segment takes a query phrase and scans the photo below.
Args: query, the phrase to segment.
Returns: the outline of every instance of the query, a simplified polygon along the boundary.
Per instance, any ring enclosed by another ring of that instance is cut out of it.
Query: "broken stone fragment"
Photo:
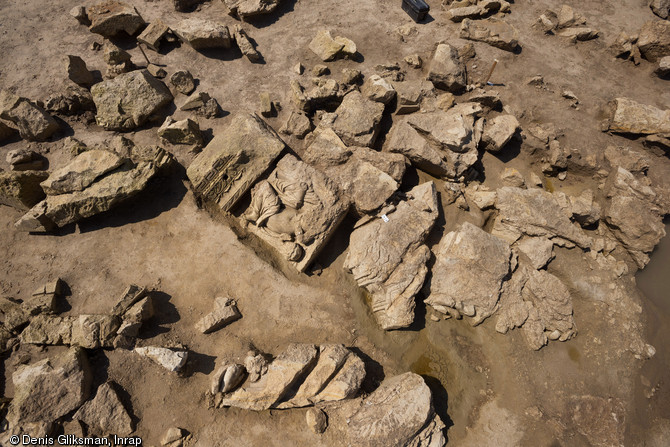
[[[262,57],[255,47],[245,30],[238,25],[234,26],[234,37],[237,44],[240,50],[244,56],[246,56],[249,61],[253,63],[257,63],[262,61]]]
[[[413,113],[419,110],[421,102],[425,98],[434,96],[435,92],[433,84],[427,81],[417,80],[415,81],[411,81],[393,82],[392,84],[396,92],[397,100],[397,104],[395,113],[398,115]]]
[[[178,70],[172,74],[170,78],[170,82],[177,91],[185,95],[191,94],[195,88],[195,82],[193,77],[191,73],[187,70]]]
[[[122,74],[111,80],[104,81],[93,86],[91,92],[97,108],[96,120],[98,124],[107,130],[127,131],[135,129],[143,124],[162,107],[168,104],[173,98],[168,88],[160,81],[154,77],[146,70],[139,70],[128,73]]]
[[[169,31],[169,27],[159,19],[157,19],[149,24],[141,34],[137,38],[138,42],[143,43],[149,48],[157,52],[159,51],[161,41]]]
[[[593,225],[600,220],[601,212],[600,206],[594,200],[593,192],[589,189],[585,189],[580,196],[569,198],[573,218],[583,227],[588,227]]]
[[[417,54],[412,54],[405,57],[404,60],[408,65],[416,69],[418,69],[422,67],[423,62],[421,57]]]
[[[45,100],[45,109],[51,113],[71,116],[83,114],[88,111],[95,112],[95,105],[91,93],[85,88],[72,83],[68,83],[60,88],[56,88],[52,94]]]
[[[181,21],[177,26],[173,28],[173,32],[183,41],[190,44],[196,50],[211,48],[230,48],[232,42],[230,33],[228,27],[219,23],[203,19],[189,18]]]
[[[317,78],[316,83],[311,88],[307,89],[301,85],[299,81],[295,80],[291,81],[292,100],[298,109],[307,113],[311,113],[318,109],[336,107],[341,103],[342,95],[345,93],[336,80],[332,79],[323,79]]]
[[[664,57],[663,57],[659,60],[659,64],[655,71],[656,74],[661,78],[666,78],[670,77],[670,56],[666,56]]]
[[[370,100],[384,104],[388,104],[395,98],[396,94],[394,87],[385,79],[380,77],[379,75],[373,75],[368,77],[361,88],[361,93]]]
[[[188,357],[188,351],[180,350],[176,350],[160,347],[136,347],[134,350],[137,354],[150,359],[157,364],[172,372],[179,372],[186,364]]]
[[[579,41],[585,41],[594,39],[598,37],[598,31],[595,30],[589,27],[572,27],[560,30],[557,34],[558,36],[567,38]]]
[[[229,211],[278,157],[285,146],[283,142],[270,126],[255,114],[242,114],[233,118],[229,127],[213,138],[186,170],[195,195],[201,199],[217,204],[224,211]]]
[[[436,263],[432,270],[433,275],[429,286],[430,292],[425,301],[436,310],[446,314],[450,313],[448,309],[455,309],[460,313],[473,318],[473,325],[479,324],[496,311],[502,285],[510,270],[511,249],[507,243],[469,223],[464,223],[458,230],[449,233],[443,237],[436,251]]]
[[[637,41],[637,45],[642,56],[649,61],[654,62],[662,57],[670,55],[670,21],[666,20],[653,20],[645,23],[639,32],[639,36]]]
[[[513,168],[505,168],[501,174],[500,178],[504,186],[508,186],[521,188],[525,187],[525,181],[522,175],[517,169]]]
[[[10,206],[23,211],[27,211],[40,201],[44,199],[45,195],[40,183],[50,175],[46,172],[32,171],[25,171],[21,172],[0,172],[0,204]]]
[[[90,31],[108,38],[116,36],[121,33],[124,32],[131,36],[135,34],[146,24],[135,8],[125,3],[113,0],[109,0],[92,6],[88,8],[88,18],[91,22]]]
[[[384,105],[367,99],[359,91],[352,91],[344,97],[344,99],[335,112],[336,116],[332,124],[332,128],[345,144],[356,146],[372,146],[376,138],[379,131],[379,127],[384,110]]]
[[[344,416],[349,423],[345,427],[348,444],[367,447],[394,445],[430,446],[443,447],[446,443],[443,432],[444,424],[434,410],[431,391],[422,377],[414,373],[410,372],[384,380],[375,391],[363,400],[360,405],[347,410]]]
[[[88,69],[85,63],[81,57],[67,54],[66,67],[69,79],[79,85],[86,86],[92,85],[95,81],[92,73]]]
[[[512,115],[501,115],[487,121],[484,127],[484,132],[482,136],[482,142],[486,150],[493,153],[496,153],[501,151],[517,132],[519,128],[519,121]]]
[[[260,92],[259,95],[260,104],[259,111],[262,116],[268,118],[276,115],[276,111],[269,92]]]
[[[99,149],[93,149],[84,152],[77,156],[67,165],[51,173],[48,179],[40,183],[46,194],[51,195],[65,194],[78,191],[82,191],[93,183],[102,176],[118,168],[124,163],[124,159],[113,152]]]
[[[475,102],[480,104],[488,110],[493,110],[502,111],[502,102],[500,98],[498,93],[493,91],[487,91],[480,88],[473,90],[469,98],[469,102]]]
[[[19,133],[22,138],[32,141],[44,141],[60,129],[58,124],[53,117],[46,112],[43,108],[26,98],[15,95],[6,90],[0,90],[0,118],[4,119],[12,123]]]
[[[19,337],[22,343],[42,345],[71,345],[72,327],[75,317],[63,317],[41,314],[30,319],[30,323],[21,333]]]
[[[306,135],[312,131],[313,127],[311,121],[307,115],[301,112],[292,111],[284,126],[280,129],[280,133],[294,136],[299,139],[303,139]]]
[[[516,28],[504,21],[499,19],[488,19],[475,21],[468,19],[464,19],[461,24],[460,37],[464,39],[483,42],[500,49],[512,52],[516,51],[518,46],[519,34]]]
[[[663,19],[668,19],[670,16],[670,0],[651,0],[649,5],[655,15],[656,15]]]
[[[83,5],[79,5],[72,8],[69,13],[74,18],[81,24],[86,26],[90,25],[90,21],[87,14],[86,9]]]
[[[309,49],[317,55],[323,61],[330,61],[340,57],[352,57],[356,54],[357,50],[355,43],[351,40],[340,36],[333,38],[329,30],[320,30],[309,44]]]
[[[670,110],[662,110],[652,106],[639,103],[627,98],[615,98],[609,105],[611,112],[608,125],[608,129],[612,132],[628,134],[647,134],[670,133]]]
[[[146,69],[148,70],[151,75],[158,79],[164,79],[167,75],[167,73],[165,69],[157,65],[153,64],[148,64]]]
[[[271,13],[276,9],[280,2],[280,0],[224,0],[224,2],[229,9],[231,15],[236,16],[242,19],[259,15]]]
[[[182,144],[193,145],[197,147],[202,147],[203,143],[203,140],[198,123],[188,118],[180,121],[174,121],[171,117],[167,117],[166,120],[158,130],[159,137],[173,144]]]
[[[464,64],[459,57],[455,48],[446,43],[438,45],[429,68],[428,79],[438,88],[452,92],[458,93],[464,90],[467,82],[466,77],[466,69]]]
[[[188,436],[188,432],[182,428],[174,427],[170,427],[165,433],[161,439],[161,445],[168,447],[182,447],[185,441]]]
[[[376,320],[383,329],[390,330],[409,326],[414,320],[415,296],[423,284],[427,271],[426,263],[430,255],[430,251],[424,242],[437,217],[437,199],[435,186],[431,181],[417,186],[407,193],[407,200],[401,202],[393,209],[380,216],[363,219],[356,227],[350,238],[349,250],[343,267],[351,273],[358,284],[370,293],[370,304]],[[378,259],[385,259],[381,264]]]
[[[343,68],[342,71],[342,84],[349,85],[358,84],[361,80],[363,76],[360,70],[349,68]]]
[[[246,376],[246,370],[244,366],[237,364],[224,364],[215,372],[212,379],[210,392],[213,394],[220,393],[228,393],[238,388]]]
[[[77,345],[88,349],[107,348],[111,348],[115,337],[120,326],[120,322],[116,316],[108,315],[81,315],[72,321],[71,337],[70,342],[71,345]]]
[[[38,153],[27,148],[22,149],[17,149],[7,152],[6,160],[13,171],[42,170],[46,168],[48,161],[45,157]]]
[[[243,316],[241,314],[237,308],[235,300],[225,297],[217,297],[215,300],[214,310],[202,318],[196,325],[196,329],[200,332],[204,334],[210,333],[218,330],[230,323],[237,320]]]
[[[544,237],[528,237],[518,241],[515,245],[519,250],[527,256],[530,261],[532,267],[538,270],[543,268],[554,258],[553,247],[553,243],[548,239]]]
[[[86,424],[89,436],[93,434],[104,435],[111,433],[121,436],[129,436],[134,430],[134,424],[131,417],[121,401],[116,390],[118,386],[115,382],[106,382],[98,387],[97,391],[94,398],[84,404],[71,418],[78,420]]]
[[[306,421],[307,425],[314,433],[319,434],[323,433],[326,429],[328,424],[327,417],[324,411],[318,408],[310,408],[306,413]]]
[[[85,352],[82,348],[74,347],[57,356],[48,358],[32,364],[21,366],[12,374],[14,392],[7,418],[12,426],[36,422],[53,422],[79,408],[90,395],[91,382],[92,378]]]
[[[103,46],[103,59],[107,65],[116,65],[126,63],[130,63],[131,59],[131,55],[127,52],[114,44],[110,41],[106,40]]]

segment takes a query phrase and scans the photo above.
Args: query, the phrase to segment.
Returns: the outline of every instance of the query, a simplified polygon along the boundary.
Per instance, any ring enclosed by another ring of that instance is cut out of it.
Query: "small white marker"
[[[383,214],[381,217],[384,222],[389,222],[389,219],[386,214]]]

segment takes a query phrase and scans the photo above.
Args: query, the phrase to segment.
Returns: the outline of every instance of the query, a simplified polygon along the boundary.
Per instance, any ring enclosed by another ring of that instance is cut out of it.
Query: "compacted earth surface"
[[[416,23],[397,0],[219,0],[33,1],[3,0],[0,11],[0,445],[73,445],[92,444],[190,446],[666,446],[670,437],[670,309],[667,225],[670,212],[670,2],[664,0],[568,1],[429,0],[430,11]]]

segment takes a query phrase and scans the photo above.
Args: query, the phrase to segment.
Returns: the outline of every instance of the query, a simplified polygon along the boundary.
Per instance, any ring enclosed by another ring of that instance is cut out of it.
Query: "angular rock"
[[[201,199],[215,203],[224,211],[229,211],[274,162],[285,147],[283,142],[269,125],[256,115],[241,114],[235,117],[227,129],[222,133],[214,137],[186,170],[195,195]]]
[[[231,15],[240,17],[242,19],[259,15],[271,13],[276,9],[280,2],[280,0],[224,0],[224,2],[230,10]]]
[[[469,99],[470,102],[475,102],[480,104],[484,107],[490,110],[495,110],[502,111],[502,102],[497,92],[490,91],[486,91],[482,89],[474,89]]]
[[[639,103],[627,98],[615,98],[609,105],[611,112],[609,119],[608,128],[610,132],[629,134],[647,134],[670,133],[670,110],[661,110],[656,107]]]
[[[158,52],[160,48],[160,44],[162,40],[169,31],[169,27],[159,19],[157,19],[149,24],[137,38],[138,42],[143,43],[152,50]]]
[[[654,62],[662,57],[670,55],[670,21],[664,20],[653,20],[645,23],[639,33],[637,45],[642,56],[649,61]]]
[[[312,131],[313,126],[308,116],[302,112],[292,111],[288,119],[282,128],[280,129],[280,133],[294,136],[299,139],[303,139],[306,135]]]
[[[319,434],[323,433],[326,430],[328,422],[327,421],[327,416],[323,410],[316,408],[310,408],[306,413],[306,422],[308,426],[314,433]]]
[[[179,92],[185,95],[191,94],[195,88],[195,84],[194,79],[191,73],[187,70],[179,70],[174,72],[170,78],[170,82],[175,88]]]
[[[259,111],[263,117],[271,117],[276,115],[276,110],[273,103],[269,92],[259,92],[260,106]]]
[[[80,346],[88,349],[107,348],[111,348],[115,337],[120,326],[120,322],[116,316],[104,315],[81,315],[72,321],[72,327],[70,344]]]
[[[41,314],[30,319],[30,323],[21,333],[19,337],[22,343],[42,345],[71,345],[72,327],[76,317],[61,317]]]
[[[195,92],[188,97],[179,107],[180,110],[187,111],[194,110],[198,114],[208,118],[215,118],[219,113],[220,107],[216,99],[210,97],[210,95],[204,92]]]
[[[242,217],[244,223],[249,222],[248,229],[272,247],[285,259],[300,272],[304,272],[326,243],[344,217],[349,207],[349,201],[344,199],[337,185],[326,175],[289,154],[282,158],[267,179],[258,183],[252,190],[251,203]]]
[[[447,43],[438,45],[429,68],[428,79],[438,88],[455,93],[460,93],[465,89],[467,82],[465,65],[461,60],[456,49]]]
[[[131,418],[120,399],[115,388],[119,386],[112,382],[106,382],[98,387],[95,397],[91,400],[87,402],[73,415],[73,419],[79,420],[87,425],[89,437],[92,433],[103,435],[111,433],[121,436],[129,436],[134,430],[134,424]]]
[[[495,204],[497,194],[495,190],[491,190],[483,185],[471,184],[466,188],[464,192],[468,201],[473,203],[481,210],[491,209]]]
[[[314,345],[304,344],[292,344],[268,366],[268,372],[255,382],[247,381],[239,388],[233,392],[223,396],[218,406],[232,406],[257,411],[267,410],[280,401],[286,392],[314,363],[317,357],[317,350]]]
[[[520,172],[516,169],[512,168],[505,168],[501,174],[500,178],[504,186],[518,187],[521,188],[525,187],[525,181],[523,177]]]
[[[384,104],[387,104],[395,98],[396,93],[393,87],[386,79],[382,78],[378,75],[373,75],[368,77],[361,88],[362,94],[370,100]]]
[[[237,44],[240,50],[244,56],[246,56],[249,61],[253,63],[262,62],[262,57],[255,47],[247,33],[239,26],[234,27],[234,37]]]
[[[92,6],[88,8],[88,18],[91,22],[89,29],[92,32],[108,38],[116,36],[123,32],[131,36],[135,34],[146,24],[135,8],[125,3],[113,0],[109,0]]]
[[[292,100],[299,110],[310,113],[318,109],[337,107],[342,101],[343,90],[335,80],[331,79],[323,79],[317,78],[315,85],[308,89],[304,87],[296,80],[291,81]]]
[[[659,61],[659,65],[655,71],[656,74],[661,78],[666,78],[670,77],[670,56],[664,56],[666,57],[662,57]]]
[[[94,149],[83,152],[67,165],[51,173],[48,179],[42,182],[41,186],[48,195],[54,195],[70,193],[78,191],[82,191],[93,183],[100,177],[118,168],[124,163],[124,159],[113,152],[99,149]]]
[[[500,115],[487,121],[484,127],[484,131],[481,140],[486,150],[490,152],[496,153],[501,151],[517,132],[519,129],[519,121],[512,115]]]
[[[157,364],[172,372],[179,372],[185,365],[188,359],[188,351],[176,350],[160,347],[136,347],[134,350],[137,354],[150,359]]]
[[[647,172],[651,165],[651,160],[643,153],[639,151],[635,151],[630,148],[619,146],[608,146],[605,150],[605,159],[613,170],[620,167],[634,174],[645,173]]]
[[[663,223],[663,213],[661,208],[657,203],[656,193],[648,185],[637,179],[629,172],[619,167],[612,170],[608,178],[605,188],[607,200],[603,210],[604,221],[610,229],[617,240],[630,254],[641,269],[649,262],[649,255],[666,233]]]
[[[10,164],[13,171],[42,170],[46,168],[47,162],[46,158],[40,154],[27,148],[22,149],[17,149],[8,152],[6,158],[7,163]]]
[[[658,16],[663,19],[668,19],[670,16],[670,0],[651,0],[650,5],[649,5],[653,12]]]
[[[412,113],[418,111],[423,98],[434,95],[434,87],[432,83],[427,81],[418,80],[414,81],[392,82],[393,87],[396,91],[397,101],[397,105],[395,113],[398,115]]]
[[[461,24],[460,37],[464,39],[483,42],[500,49],[513,52],[517,49],[519,36],[518,31],[513,26],[502,20],[498,19],[490,19],[473,21],[469,19],[464,19]]]
[[[353,398],[357,394],[366,374],[364,362],[357,355],[350,353],[339,370],[325,385],[317,395],[308,399],[310,401],[315,404],[323,402],[330,402]]]
[[[583,227],[588,227],[593,225],[600,220],[601,212],[600,206],[594,200],[593,192],[589,189],[585,189],[580,196],[574,197],[570,197],[570,205],[573,218]]]
[[[215,300],[215,307],[213,311],[202,318],[196,325],[196,329],[203,334],[211,333],[242,317],[237,307],[235,300],[225,297],[217,297]]]
[[[425,301],[436,310],[446,314],[450,313],[447,308],[454,309],[463,314],[473,318],[473,325],[479,324],[487,318],[496,310],[501,291],[502,284],[510,271],[511,250],[507,243],[469,223],[464,223],[458,230],[449,233],[443,237],[436,251],[436,263],[432,270],[433,275],[430,284],[430,293]]]
[[[592,28],[588,27],[570,27],[560,30],[557,34],[558,36],[576,40],[581,41],[585,41],[594,39],[598,37],[598,31]]]
[[[14,385],[14,394],[7,419],[14,425],[38,422],[52,422],[66,415],[75,410],[89,397],[92,378],[85,352],[80,348],[74,347],[55,357],[48,358],[32,364],[19,367],[12,375],[12,381]]]
[[[70,116],[83,114],[88,111],[95,112],[95,104],[91,94],[87,89],[77,85],[70,83],[57,90],[46,99],[45,104],[45,109],[51,113]]]
[[[246,375],[246,371],[244,366],[237,364],[224,364],[216,371],[213,377],[210,390],[213,395],[220,392],[225,394],[237,389],[244,379]]]
[[[104,81],[93,86],[91,90],[97,109],[96,120],[98,124],[107,130],[113,130],[126,131],[135,129],[145,123],[150,116],[169,103],[173,98],[168,88],[161,82],[155,78],[146,70],[138,70],[132,72],[119,75],[115,79]]]
[[[171,117],[167,117],[166,120],[158,130],[159,137],[173,144],[185,144],[200,147],[204,144],[198,123],[188,118],[180,121],[174,121]]]
[[[27,211],[43,199],[45,195],[40,183],[46,179],[50,175],[46,172],[34,171],[23,171],[21,172],[0,172],[0,204],[10,206],[20,210]]]
[[[512,243],[519,239],[522,234],[538,237],[547,237],[555,243],[569,246],[574,244],[584,249],[589,248],[592,242],[591,238],[578,227],[570,221],[570,216],[567,211],[563,210],[554,195],[548,192],[537,188],[527,189],[504,187],[497,190],[496,208],[500,211],[494,222],[492,234]]]
[[[173,32],[183,41],[191,45],[191,47],[197,50],[211,48],[230,48],[232,45],[232,39],[228,27],[216,22],[203,19],[193,18],[181,20],[177,26],[173,28]]]
[[[356,146],[372,146],[376,138],[379,131],[379,127],[384,109],[384,105],[367,99],[359,91],[353,91],[347,94],[335,113],[337,115],[332,124],[332,128],[345,144]]]
[[[4,119],[12,123],[18,131],[22,138],[32,141],[44,141],[60,129],[58,124],[53,117],[46,112],[43,108],[28,99],[13,94],[6,90],[0,90],[0,118]]]
[[[414,319],[414,298],[423,284],[427,271],[426,263],[430,255],[429,248],[423,244],[437,217],[437,195],[434,183],[430,182],[417,186],[407,193],[408,199],[399,203],[395,210],[390,210],[378,217],[365,218],[359,222],[351,235],[349,249],[343,267],[351,273],[358,284],[370,293],[370,302],[374,316],[381,327],[388,330],[410,326]]]
[[[108,210],[113,207],[138,194],[145,188],[150,180],[164,167],[172,163],[173,157],[162,149],[157,149],[153,161],[142,161],[137,166],[118,169],[101,178],[83,190],[69,193],[50,196],[37,204],[15,224],[17,228],[27,231],[49,231],[55,227],[60,227]]]
[[[86,86],[92,85],[95,81],[92,73],[88,69],[85,63],[81,57],[67,54],[66,67],[69,79],[79,85]]]
[[[330,61],[336,58],[345,47],[345,42],[336,40],[332,38],[330,31],[326,30],[320,30],[312,40],[309,45],[309,49],[317,55],[322,61]]]
[[[553,247],[553,242],[544,237],[532,237],[528,238],[524,238],[516,243],[515,246],[523,253],[527,256],[530,261],[532,267],[538,270],[543,268],[554,258]]]
[[[447,444],[442,431],[445,427],[433,407],[431,392],[421,376],[409,372],[383,381],[380,387],[362,401],[360,406],[348,416],[347,435],[350,444],[365,447],[388,446],[392,445],[405,446],[430,446],[441,447]]]
[[[182,447],[184,442],[188,435],[187,431],[181,428],[175,427],[170,427],[165,433],[161,439],[161,445],[169,447]]]

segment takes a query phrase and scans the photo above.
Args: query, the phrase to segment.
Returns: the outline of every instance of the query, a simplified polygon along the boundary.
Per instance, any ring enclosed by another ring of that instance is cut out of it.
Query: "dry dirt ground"
[[[420,304],[416,323],[411,329],[387,333],[378,329],[368,312],[363,295],[341,268],[353,220],[346,220],[318,260],[324,271],[319,275],[299,275],[287,270],[254,242],[239,239],[223,218],[199,209],[183,175],[151,184],[150,191],[131,203],[49,235],[31,235],[17,231],[13,225],[22,212],[0,206],[0,293],[21,298],[49,279],[60,277],[68,283],[68,314],[105,313],[129,283],[143,284],[161,290],[159,314],[141,337],[153,345],[186,346],[193,354],[187,377],[178,377],[126,350],[100,350],[89,354],[99,383],[112,379],[127,391],[126,403],[137,420],[137,434],[154,446],[169,426],[181,426],[193,434],[189,446],[236,446],[339,445],[329,431],[319,437],[306,428],[304,410],[254,412],[235,409],[208,410],[203,397],[217,357],[226,354],[243,355],[249,342],[265,352],[279,353],[288,342],[339,343],[356,347],[368,358],[369,377],[363,389],[370,392],[380,380],[411,369],[428,377],[438,411],[448,425],[449,445],[596,446],[573,416],[574,396],[592,395],[621,401],[627,413],[619,425],[625,432],[625,445],[667,445],[670,434],[668,347],[656,336],[657,358],[647,361],[613,353],[630,328],[606,319],[595,290],[570,282],[571,272],[589,268],[583,254],[561,249],[550,269],[570,286],[579,333],[572,341],[551,344],[537,352],[528,350],[518,332],[499,336],[489,322],[474,328],[464,321],[432,321]],[[552,122],[563,130],[562,144],[584,153],[603,150],[609,143],[642,147],[640,143],[600,132],[603,105],[621,94],[664,109],[670,106],[669,84],[653,75],[654,65],[645,61],[639,66],[613,57],[607,47],[621,30],[635,32],[653,16],[645,0],[599,1],[565,1],[586,17],[589,24],[601,32],[597,40],[575,44],[555,36],[546,36],[531,26],[538,16],[555,2],[518,0],[506,19],[520,31],[521,53],[514,54],[476,43],[477,57],[467,65],[471,79],[483,79],[494,57],[500,61],[492,79],[504,104],[518,117],[522,125]],[[328,64],[335,77],[347,66],[371,73],[376,64],[400,61],[413,52],[428,61],[437,41],[457,39],[459,26],[446,20],[439,1],[430,1],[431,19],[415,26],[418,32],[402,41],[396,28],[412,22],[400,8],[400,1],[286,0],[277,13],[245,26],[264,58],[265,64],[250,64],[236,49],[198,53],[185,44],[147,55],[170,72],[186,67],[227,113],[216,119],[199,119],[201,127],[216,135],[237,112],[258,110],[258,91],[268,91],[287,108],[268,123],[278,130],[289,115],[289,81],[296,76],[291,68],[300,61],[308,70],[320,61],[306,47],[317,31],[325,27],[356,42],[363,61],[340,60]],[[0,3],[0,85],[32,99],[45,99],[65,78],[62,57],[67,54],[81,55],[91,69],[105,71],[101,55],[90,44],[103,41],[67,14],[81,0],[30,1],[4,0]],[[220,0],[211,0],[189,14],[175,12],[171,1],[131,0],[148,22],[159,17],[168,25],[188,16],[203,17],[231,25],[235,23]],[[209,336],[196,333],[194,323],[211,308],[214,297],[224,294],[236,297],[243,319]],[[506,162],[487,153],[483,160],[487,186],[498,187],[498,172],[507,165],[519,169],[524,176],[541,169],[522,147]],[[71,120],[63,137],[71,135],[88,144],[105,144],[115,133]],[[59,139],[32,146],[48,156],[52,170],[71,160]],[[555,188],[571,194],[587,186],[597,188],[593,181],[570,170],[566,181],[552,180]],[[477,220],[474,214],[445,210],[435,240],[464,220]],[[4,396],[12,396],[11,376],[18,352],[2,358],[0,388]],[[648,174],[667,186],[670,168],[667,158],[658,157]],[[158,144],[155,127],[146,126],[130,136],[137,144]],[[628,278],[626,286],[643,312],[634,318],[645,323],[649,304]],[[648,335],[668,324],[667,314],[656,311]],[[525,84],[526,77],[542,74],[549,89],[541,90]],[[168,146],[185,167],[194,158],[185,148]],[[34,361],[59,350],[21,347]],[[20,140],[0,148],[0,167],[5,168],[5,152],[26,145]],[[121,42],[139,66],[143,56],[131,41]],[[560,95],[570,89],[579,99],[578,109]],[[425,176],[410,172],[408,183],[426,180]],[[408,78],[425,77],[425,70],[408,71]],[[286,139],[297,153],[302,149],[298,140]],[[188,116],[177,110],[176,119]]]

